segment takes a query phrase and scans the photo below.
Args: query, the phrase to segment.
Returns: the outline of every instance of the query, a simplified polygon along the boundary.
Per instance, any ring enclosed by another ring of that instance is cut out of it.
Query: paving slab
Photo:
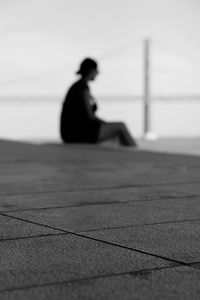
[[[42,144],[38,145],[31,143],[13,141],[5,140],[0,140],[0,162],[5,163],[16,162],[44,161],[53,163],[55,159],[57,162],[65,160],[66,163],[73,163],[77,162],[77,156],[81,152],[84,156],[84,160],[88,164],[93,164],[95,161],[105,159],[109,162],[115,160],[118,162],[127,162],[131,160],[133,161],[148,162],[152,161],[161,163],[166,161],[162,160],[163,156],[167,157],[167,161],[171,163],[176,162],[176,165],[184,165],[188,161],[193,164],[199,158],[192,155],[184,155],[176,154],[173,151],[171,156],[169,153],[160,153],[153,151],[157,149],[155,147],[147,151],[142,151],[141,148],[133,150],[135,155],[136,153],[136,158],[133,157],[132,151],[127,152],[124,148],[102,147],[95,145],[72,144],[64,145],[56,143]],[[183,143],[180,148],[184,148],[185,146]],[[169,145],[169,140],[165,140],[167,141],[166,145]],[[151,143],[148,140],[147,143]],[[106,153],[106,158],[105,155],[105,151]],[[53,160],[51,159],[53,156]]]
[[[189,263],[200,262],[200,221],[195,221],[191,222],[186,222],[166,224],[160,224],[144,226],[134,226],[127,228],[122,228],[107,230],[101,230],[90,232],[84,233],[85,235],[96,238],[100,240],[118,244],[135,249],[162,256],[179,261],[180,262]]]
[[[173,200],[159,201],[146,201],[116,204],[98,205],[92,205],[76,207],[67,207],[46,209],[23,211],[7,212],[6,215],[17,217],[26,220],[31,221],[61,229],[72,231],[74,232],[108,228],[119,227],[134,225],[153,224],[151,223],[181,221],[191,219],[200,219],[199,213],[200,209],[200,203],[199,199],[171,199]]]
[[[126,186],[139,187],[165,185],[191,184],[199,182],[200,163],[198,158],[174,155],[148,153],[136,151],[132,152],[123,150],[119,151],[113,151],[99,147],[85,146],[62,147],[61,146],[36,146],[24,144],[8,143],[0,148],[0,175],[2,179],[0,183],[0,195],[26,193],[32,193],[66,190],[84,190],[90,188],[102,188]]]
[[[156,151],[166,153],[170,153],[175,154],[173,153],[186,154],[190,154],[199,156],[200,154],[200,139],[197,135],[197,137],[168,137],[164,138],[160,137],[156,140],[142,139],[139,140],[139,146],[143,149],[154,151]]]
[[[182,187],[177,185],[177,190],[181,189],[180,188],[187,193],[188,192],[192,193],[198,195],[196,194],[200,195],[200,181],[198,184],[198,182],[194,184],[192,183],[188,184],[184,184]]]
[[[196,263],[192,263],[191,266],[194,268],[200,269],[200,262]]]
[[[0,212],[14,210],[19,210],[61,207],[84,206],[97,204],[98,205],[114,203],[141,201],[151,201],[153,200],[164,201],[168,199],[183,199],[189,200],[193,198],[200,198],[200,189],[198,183],[198,189],[196,193],[191,189],[191,185],[169,186],[136,187],[113,188],[91,189],[79,191],[55,191],[57,192],[50,191],[30,193],[0,195]],[[186,192],[185,189],[189,189]]]
[[[199,300],[200,288],[199,284],[200,276],[200,270],[196,270],[188,267],[176,267],[157,270],[146,270],[142,272],[134,272],[127,274],[114,276],[110,276],[76,281],[65,283],[66,282],[50,285],[40,286],[19,290],[1,293],[0,296],[2,300],[36,300],[67,300],[90,299],[101,300],[105,299],[116,300],[147,300],[151,299],[158,300],[162,299],[167,300]]]
[[[34,236],[43,235],[56,234],[60,232],[60,231],[45,227],[33,224],[19,220],[15,219],[5,216],[0,215],[0,242],[2,241],[1,240],[17,238],[22,238]]]
[[[40,237],[19,240],[1,241],[0,244],[0,292],[4,291],[8,289],[13,289],[32,286],[40,284],[48,284],[63,281],[69,281],[77,279],[90,278],[98,276],[102,276],[153,268],[175,265],[175,263],[169,261],[115,246],[89,239],[72,235],[64,235]]]
[[[92,166],[79,165],[78,162],[74,165],[69,165],[62,163],[62,167],[50,165],[45,165],[41,163],[32,162],[30,163],[24,163],[16,164],[14,163],[9,166],[5,165],[1,166],[0,176],[3,178],[0,184],[0,195],[46,192],[52,191],[53,192],[79,190],[79,191],[88,189],[125,187],[139,187],[165,185],[174,185],[195,183],[199,183],[199,174],[193,174],[187,172],[183,172],[180,170],[172,170],[150,164],[135,163],[123,164],[124,165],[119,164],[115,165],[114,162],[110,165],[99,162]]]

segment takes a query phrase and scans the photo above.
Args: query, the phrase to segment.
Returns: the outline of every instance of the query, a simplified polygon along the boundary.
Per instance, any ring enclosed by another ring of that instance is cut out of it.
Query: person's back
[[[101,121],[95,116],[94,111],[93,105],[88,101],[93,98],[90,94],[89,88],[86,82],[82,78],[74,83],[70,88],[65,98],[63,105],[61,116],[61,136],[64,142],[82,142],[91,143],[95,142],[97,138],[97,134],[99,130]]]
[[[87,84],[82,80],[81,79],[79,80],[73,84],[66,95],[63,105],[62,115],[61,117],[61,121],[64,126],[64,122],[75,124],[76,124],[78,120],[80,122],[83,120],[88,118],[88,115],[86,109],[85,111],[84,101],[83,96],[84,98],[84,92],[89,89],[88,88]]]

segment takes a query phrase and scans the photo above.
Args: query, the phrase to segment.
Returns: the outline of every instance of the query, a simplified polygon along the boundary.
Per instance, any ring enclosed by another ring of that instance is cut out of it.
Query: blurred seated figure
[[[101,142],[115,138],[118,138],[120,144],[126,146],[136,146],[136,143],[123,122],[107,122],[101,119],[96,116],[97,105],[93,97],[90,92],[89,86],[89,82],[94,80],[98,73],[98,66],[96,61],[90,58],[87,58],[83,60],[77,73],[80,77],[69,89],[66,95],[62,108],[60,124],[60,129],[61,137],[64,143],[96,143]]]

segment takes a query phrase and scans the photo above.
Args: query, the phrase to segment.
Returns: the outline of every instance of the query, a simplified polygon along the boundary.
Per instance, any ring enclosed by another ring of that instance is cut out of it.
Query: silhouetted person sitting
[[[131,135],[128,130],[124,123],[120,122],[106,122],[98,118],[95,114],[97,109],[97,105],[94,100],[94,99],[90,93],[90,90],[88,84],[89,81],[93,81],[96,77],[98,73],[98,67],[96,61],[87,57],[81,64],[78,72],[76,73],[80,75],[80,79],[71,86],[67,93],[63,104],[61,116],[60,129],[61,133],[61,137],[64,143],[96,143],[111,139],[117,137],[121,145],[130,146],[136,146],[136,143]]]

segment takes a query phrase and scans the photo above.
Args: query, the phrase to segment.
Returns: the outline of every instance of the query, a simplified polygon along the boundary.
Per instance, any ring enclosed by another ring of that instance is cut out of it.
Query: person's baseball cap
[[[86,74],[88,71],[93,70],[97,70],[98,66],[96,61],[90,58],[87,58],[85,59],[81,62],[79,70],[75,73],[78,74]]]

